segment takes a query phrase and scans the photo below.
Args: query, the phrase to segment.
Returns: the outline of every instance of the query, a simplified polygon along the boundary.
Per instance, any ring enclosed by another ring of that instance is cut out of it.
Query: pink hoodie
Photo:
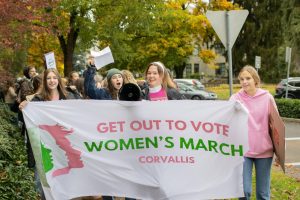
[[[237,100],[241,102],[249,111],[248,125],[248,133],[249,151],[245,155],[245,157],[258,158],[267,158],[273,156],[273,146],[269,132],[269,127],[268,123],[269,119],[269,104],[272,102],[277,109],[276,104],[274,99],[272,95],[267,91],[258,88],[256,93],[254,96],[250,96],[245,93],[243,89],[242,89],[237,93],[231,96],[230,100]]]

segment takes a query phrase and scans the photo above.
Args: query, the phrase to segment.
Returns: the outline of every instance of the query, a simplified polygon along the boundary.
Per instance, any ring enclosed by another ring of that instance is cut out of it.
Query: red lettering
[[[169,130],[172,130],[172,122],[174,122],[174,120],[164,120],[168,123],[169,127]]]
[[[194,121],[190,121],[192,125],[192,126],[196,132],[197,131],[198,131],[201,126],[202,122],[198,122],[196,126]]]
[[[99,123],[97,127],[98,132],[102,133],[106,133],[108,130],[108,126],[107,128],[106,123]]]
[[[208,133],[211,133],[213,130],[213,124],[208,122],[204,123],[203,124],[203,130]]]
[[[177,130],[182,130],[186,129],[186,123],[183,121],[180,120],[175,122],[175,126]]]

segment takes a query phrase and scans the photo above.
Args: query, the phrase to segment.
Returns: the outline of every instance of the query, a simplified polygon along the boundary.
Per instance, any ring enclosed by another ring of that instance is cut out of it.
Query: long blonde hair
[[[124,84],[128,83],[132,83],[137,84],[137,82],[132,73],[128,70],[122,70],[122,72],[124,80]]]
[[[147,68],[145,72],[145,78],[147,77],[147,73],[151,65],[156,66],[160,77],[162,77],[162,86],[164,89],[171,88],[176,88],[176,85],[172,80],[169,73],[163,63],[159,62],[154,62],[150,63],[147,67]]]

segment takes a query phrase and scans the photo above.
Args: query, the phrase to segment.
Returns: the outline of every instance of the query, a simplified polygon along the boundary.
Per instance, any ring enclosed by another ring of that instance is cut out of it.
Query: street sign
[[[217,34],[226,49],[231,48],[232,48],[239,33],[250,11],[246,10],[232,10],[230,11],[208,11],[206,12],[206,16],[210,22],[213,28]],[[228,26],[230,27],[226,27],[227,25],[226,18],[228,17]],[[228,37],[226,36],[229,35]]]
[[[261,57],[259,56],[255,56],[255,67],[256,69],[260,69],[261,67]]]

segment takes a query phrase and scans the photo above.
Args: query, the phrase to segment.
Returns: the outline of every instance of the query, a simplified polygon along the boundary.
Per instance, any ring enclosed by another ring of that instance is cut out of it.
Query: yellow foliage
[[[181,7],[180,3],[172,1],[170,1],[165,5],[168,5],[166,6],[174,9],[178,9],[176,10],[181,9]]]
[[[186,52],[185,49],[181,48],[178,48],[177,51],[178,55],[182,56],[182,57],[186,56]]]
[[[201,58],[204,63],[209,64],[213,62],[216,58],[217,55],[216,54],[213,50],[206,49],[202,49],[199,53],[199,57]]]
[[[174,8],[172,9],[180,10],[182,9],[181,5],[188,3],[190,1],[184,0],[170,0],[166,2],[167,7]]]
[[[63,76],[61,77],[67,77],[62,75],[64,75],[64,64],[63,63],[59,63],[57,64],[57,68],[58,72]]]
[[[163,48],[167,48],[169,46],[169,42],[165,39],[162,38],[159,40]]]
[[[215,69],[213,70],[219,69],[219,66],[214,64],[213,62],[212,64],[208,64],[208,67],[211,69]]]
[[[64,68],[63,63],[63,55],[61,51],[59,43],[56,37],[52,35],[50,35],[46,33],[35,33],[31,35],[34,38],[31,43],[27,51],[28,53],[28,61],[27,59],[28,64],[36,67],[36,68],[41,70],[45,68],[44,63],[44,54],[53,51],[55,55],[56,63],[58,70],[62,70],[62,72]]]
[[[215,10],[234,10],[241,9],[237,6],[239,5],[235,5],[231,2],[226,0],[215,0],[211,2],[212,8]]]

